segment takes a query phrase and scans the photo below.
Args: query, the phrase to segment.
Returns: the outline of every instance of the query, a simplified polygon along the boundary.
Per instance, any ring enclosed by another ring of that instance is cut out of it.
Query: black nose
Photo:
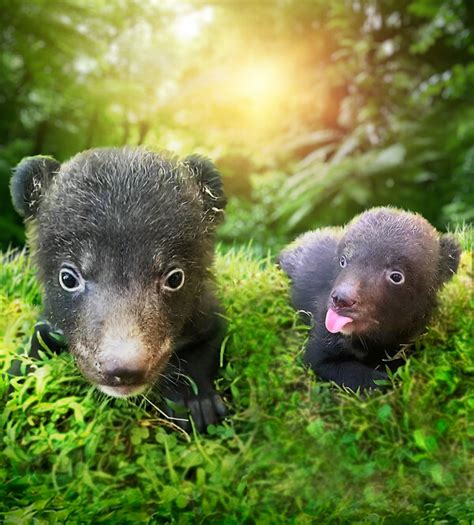
[[[102,364],[101,369],[103,375],[108,384],[112,386],[123,385],[136,385],[141,384],[144,382],[146,371],[142,368],[131,365],[124,365],[113,361]]]
[[[331,292],[331,299],[334,307],[339,308],[347,308],[351,307],[357,303],[357,298],[355,289],[351,286],[340,285]]]

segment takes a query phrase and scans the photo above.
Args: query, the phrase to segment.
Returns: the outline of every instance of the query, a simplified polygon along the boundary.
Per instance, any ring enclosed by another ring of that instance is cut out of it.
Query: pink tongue
[[[325,323],[326,328],[329,332],[334,333],[340,332],[343,327],[354,320],[350,318],[338,315],[334,310],[328,309],[326,316]]]

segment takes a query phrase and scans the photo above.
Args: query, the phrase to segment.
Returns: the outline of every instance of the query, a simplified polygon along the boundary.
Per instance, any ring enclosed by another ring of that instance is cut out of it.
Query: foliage
[[[248,238],[252,239],[251,247],[255,256],[264,257],[268,251],[274,253],[284,245],[289,239],[287,228],[277,223],[269,224],[273,217],[279,210],[280,201],[276,199],[275,195],[284,183],[287,176],[281,172],[272,171],[262,175],[255,175],[251,177],[252,189],[250,198],[242,197],[231,197],[226,208],[226,219],[224,223],[219,229],[219,238],[225,246],[236,246],[248,244]]]
[[[209,436],[185,435],[168,430],[166,421],[143,401],[109,400],[86,384],[67,355],[44,358],[26,378],[13,379],[10,395],[6,371],[12,358],[25,346],[39,312],[39,291],[28,256],[8,257],[0,269],[0,334],[2,414],[0,418],[0,511],[5,523],[131,523],[171,522],[188,523],[342,523],[353,522],[392,523],[437,522],[468,523],[474,512],[472,496],[472,429],[467,426],[472,415],[473,319],[468,313],[472,306],[472,260],[468,251],[463,254],[461,271],[442,291],[440,309],[428,332],[416,344],[405,367],[396,374],[392,390],[363,397],[331,387],[304,371],[300,359],[306,332],[288,303],[288,284],[271,260],[256,260],[247,248],[220,254],[216,262],[219,290],[227,312],[229,331],[222,351],[224,366],[219,388],[224,391],[232,411],[224,424],[209,428]],[[472,229],[459,233],[467,250],[471,249]]]
[[[474,4],[468,0],[346,0],[301,2],[292,0],[259,3],[172,1],[161,2],[52,0],[3,1],[0,22],[0,196],[0,246],[23,243],[23,235],[9,201],[8,180],[12,168],[24,155],[49,154],[63,160],[85,148],[107,145],[140,144],[185,154],[195,151],[211,155],[226,176],[231,197],[235,197],[230,218],[239,238],[248,241],[255,229],[270,248],[283,236],[287,237],[310,227],[344,222],[365,207],[391,203],[422,212],[436,227],[473,220],[474,198],[473,180]],[[256,181],[253,200],[248,200],[248,177]],[[265,195],[259,189],[277,172]],[[228,243],[229,231],[222,238]]]
[[[320,133],[320,144],[314,144],[314,133],[309,133],[308,140],[315,147],[295,166],[295,173],[283,188],[280,197],[283,202],[277,219],[286,221],[291,229],[304,229],[310,226],[325,224],[330,220],[341,222],[364,208],[379,204],[392,204],[420,211],[439,228],[451,221],[469,221],[474,219],[474,195],[472,159],[474,63],[473,4],[468,2],[426,0],[407,2],[363,2],[352,7],[362,16],[349,17],[339,9],[330,23],[336,27],[338,50],[333,53],[331,68],[345,87],[346,95],[341,99],[337,122],[339,134],[330,139]]]
[[[298,125],[278,139],[279,162],[291,175],[272,196],[272,212],[267,214],[262,228],[292,235],[319,226],[344,223],[354,215],[371,206],[391,204],[420,212],[437,227],[443,229],[449,224],[468,222],[474,220],[474,168],[472,163],[474,70],[473,4],[469,2],[427,0],[396,2],[333,2],[323,14],[319,1],[296,8],[296,2],[287,3],[287,11],[272,14],[279,19],[283,32],[313,43],[314,53],[312,72],[316,71],[311,95],[312,109],[299,116]],[[317,50],[315,30],[325,42],[324,60]],[[248,230],[239,232],[242,238],[251,236],[256,223],[249,221]]]

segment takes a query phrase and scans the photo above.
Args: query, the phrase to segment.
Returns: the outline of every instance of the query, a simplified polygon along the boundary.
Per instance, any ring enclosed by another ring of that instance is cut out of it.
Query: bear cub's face
[[[46,314],[55,327],[61,329],[82,373],[103,392],[117,397],[135,394],[155,383],[164,372],[173,349],[182,342],[183,329],[199,308],[209,286],[215,226],[219,221],[225,202],[220,177],[211,162],[198,157],[191,157],[182,162],[141,149],[98,149],[81,153],[63,165],[48,157],[35,157],[24,160],[18,167],[12,182],[12,195],[16,209],[33,223],[37,265],[44,292]]]
[[[348,227],[338,246],[337,257],[333,264],[338,265],[338,273],[327,300],[326,327],[329,332],[367,336],[375,340],[394,341],[404,337],[412,337],[429,315],[435,303],[437,289],[456,271],[459,258],[459,246],[450,236],[441,235],[421,216],[388,208],[381,208],[368,211],[355,219]]]

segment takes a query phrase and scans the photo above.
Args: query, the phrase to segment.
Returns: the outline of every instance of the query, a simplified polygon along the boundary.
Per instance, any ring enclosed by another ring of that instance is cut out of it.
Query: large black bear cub
[[[180,161],[142,149],[109,149],[86,150],[62,165],[52,158],[40,156],[24,159],[16,168],[11,184],[13,203],[18,212],[33,223],[33,240],[40,281],[44,289],[45,314],[54,328],[63,331],[69,348],[83,374],[102,391],[112,396],[122,397],[139,393],[156,384],[165,396],[189,408],[199,429],[217,421],[226,412],[222,401],[213,388],[213,381],[218,369],[218,354],[223,334],[223,325],[213,290],[211,268],[215,230],[222,217],[226,201],[220,176],[210,161],[196,156]]]
[[[292,297],[295,308],[309,313],[314,323],[306,350],[305,360],[319,376],[355,390],[376,387],[376,381],[386,379],[385,364],[393,369],[400,364],[400,360],[389,360],[399,351],[402,344],[410,342],[425,329],[436,303],[437,290],[457,271],[460,254],[459,244],[449,235],[441,235],[421,216],[391,208],[375,208],[358,216],[345,228],[326,228],[305,234],[280,254],[279,264],[292,281]]]

